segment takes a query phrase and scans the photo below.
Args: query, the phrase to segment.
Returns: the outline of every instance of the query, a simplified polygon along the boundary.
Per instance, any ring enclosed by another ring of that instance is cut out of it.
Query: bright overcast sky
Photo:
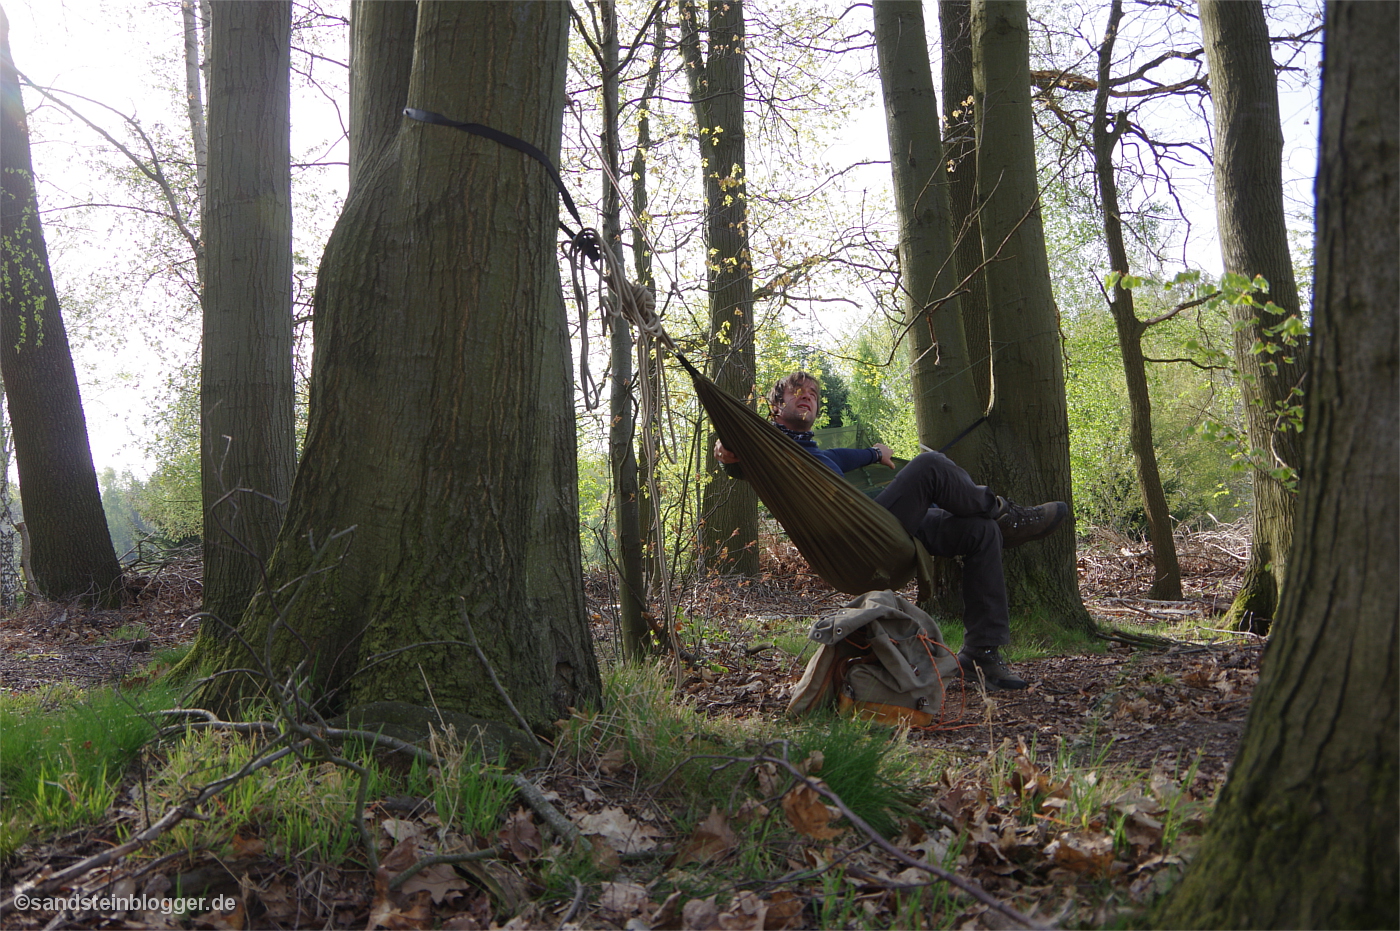
[[[173,131],[188,131],[168,94],[160,90],[157,73],[176,74],[161,58],[177,61],[183,47],[178,0],[149,4],[134,0],[1,0],[10,21],[10,43],[17,67],[33,81],[97,99],[146,123],[164,120]],[[148,347],[146,338],[128,338],[119,347],[99,341],[75,349],[95,463],[147,474],[150,468],[140,444],[145,410],[169,368],[170,351],[162,361]],[[1295,90],[1281,87],[1281,107],[1286,136],[1285,163],[1290,211],[1310,212],[1315,157],[1316,101],[1310,89]],[[48,118],[33,150],[43,198],[56,199],[83,186],[82,148],[98,143],[89,129]],[[1193,265],[1219,271],[1209,171],[1182,180],[1191,211],[1197,218],[1187,256]],[[876,96],[870,107],[850,121],[846,132],[827,158],[834,163],[888,159],[882,113]],[[293,102],[294,150],[322,156],[315,143],[335,135],[338,118],[325,100],[303,92]],[[58,278],[87,261],[100,268],[101,256],[85,258],[69,254],[54,262]],[[884,165],[865,168],[864,184],[887,184]],[[329,169],[321,184],[343,189],[343,169]],[[927,27],[937,33],[936,9],[926,9]],[[33,110],[38,95],[26,89],[25,104]]]

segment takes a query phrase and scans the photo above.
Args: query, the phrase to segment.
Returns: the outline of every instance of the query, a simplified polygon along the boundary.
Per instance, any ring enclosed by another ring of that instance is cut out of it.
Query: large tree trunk
[[[1203,847],[1156,924],[1160,928],[1400,928],[1399,797],[1400,640],[1394,582],[1400,551],[1396,523],[1400,426],[1397,373],[1396,254],[1400,251],[1397,146],[1400,93],[1395,42],[1400,20],[1395,3],[1329,3],[1326,14],[1318,198],[1316,299],[1297,530],[1279,616],[1268,647],[1245,734]]]
[[[1132,291],[1116,283],[1108,303],[1115,323],[1124,369],[1130,412],[1130,441],[1151,538],[1154,575],[1149,597],[1156,599],[1175,600],[1182,598],[1181,575],[1174,543],[1172,522],[1160,476],[1153,438],[1151,403],[1141,341],[1148,324],[1136,316]],[[1113,156],[1127,122],[1126,112],[1110,127],[1107,109],[1113,50],[1122,13],[1122,0],[1113,0],[1099,56],[1098,80],[1092,129],[1092,139],[1097,183],[1102,207],[1105,239],[1112,271],[1130,274],[1123,232]]]
[[[1252,471],[1254,502],[1253,537],[1243,585],[1226,617],[1237,627],[1265,632],[1276,610],[1292,541],[1296,495],[1266,470],[1278,466],[1298,467],[1301,443],[1297,432],[1277,429],[1276,408],[1304,378],[1300,348],[1282,347],[1282,351],[1255,353],[1256,342],[1280,348],[1282,339],[1265,331],[1299,310],[1283,205],[1282,166],[1283,140],[1268,30],[1260,0],[1200,0],[1199,9],[1214,111],[1214,168],[1218,225],[1225,271],[1251,278],[1261,274],[1269,283],[1268,300],[1278,307],[1278,314],[1243,304],[1232,305],[1236,361],[1240,372],[1249,446],[1270,460]]]
[[[971,36],[971,0],[942,0],[938,4],[942,51],[942,78],[944,126],[944,155],[947,165],[948,195],[956,274],[964,290],[960,302],[965,339],[980,410],[985,411],[991,405],[991,360],[989,318],[985,278],[981,270],[983,255],[976,185],[976,135],[973,103],[975,99]]]
[[[752,268],[747,229],[744,116],[745,82],[744,20],[742,0],[710,0],[708,6],[707,55],[701,52],[695,3],[681,0],[682,45],[698,127],[705,196],[705,237],[710,305],[710,360],[707,374],[722,389],[736,398],[752,399],[755,392],[755,365]],[[709,450],[714,439],[706,445],[707,476],[702,499],[702,546],[712,569],[749,576],[758,574],[757,497],[748,482],[729,480]]]
[[[909,341],[916,420],[920,443],[939,450],[982,415],[965,343],[950,237],[943,149],[938,126],[939,112],[933,86],[922,7],[918,0],[876,0],[873,6],[876,43],[890,151],[895,200],[900,222],[899,252],[906,325]],[[975,431],[948,452],[949,456],[975,474],[978,470],[981,433]]]
[[[0,9],[0,243],[3,309],[0,313],[0,367],[12,425],[23,510],[31,542],[33,581],[44,596],[53,599],[81,596],[110,607],[119,602],[121,573],[108,531],[91,454],[77,380],[50,267],[38,207],[26,116],[8,40],[8,21]]]
[[[201,383],[201,471],[204,513],[204,630],[225,637],[263,581],[261,571],[277,540],[295,465],[290,172],[290,106],[289,83],[291,3],[283,0],[220,1],[211,9],[208,197],[202,227],[206,245]]]
[[[637,462],[634,449],[633,380],[633,339],[629,325],[614,318],[611,339],[612,377],[609,426],[609,454],[613,484],[613,534],[619,581],[618,601],[624,655],[635,660],[646,653],[650,632],[643,614],[647,607],[643,569]],[[607,164],[603,179],[603,237],[605,248],[611,249],[620,267],[624,267],[621,240],[619,85],[619,47],[616,5],[612,0],[599,0],[599,20],[603,34],[598,37],[602,56],[603,148]]]
[[[259,651],[271,632],[270,665],[278,672],[306,659],[312,694],[338,707],[395,699],[507,722],[512,716],[467,641],[469,626],[511,699],[533,728],[546,731],[571,706],[596,705],[602,690],[583,606],[577,519],[575,441],[567,332],[555,248],[558,195],[544,167],[514,149],[445,127],[404,120],[389,151],[362,174],[328,243],[318,280],[311,410],[307,442],[271,572],[276,596],[255,599],[239,630]],[[568,12],[564,4],[421,2],[408,98],[410,105],[488,126],[530,142],[557,159],[562,129]],[[245,677],[217,681],[207,697],[224,706],[257,686]],[[223,668],[249,665],[243,649],[230,647],[217,659]],[[363,106],[388,105],[366,86]],[[368,34],[356,46],[372,54],[380,45]]]
[[[978,191],[984,252],[989,262],[985,274],[990,307],[995,399],[984,439],[983,480],[998,493],[1028,505],[1055,500],[1072,502],[1068,424],[1058,313],[1053,299],[1038,198],[1030,92],[1027,8],[1020,0],[975,0],[973,7],[973,40],[978,150]],[[1093,628],[1078,591],[1074,532],[1068,527],[1038,543],[1008,551],[1004,562],[1012,613],[1039,614],[1065,627]]]
[[[403,120],[412,66],[417,18],[417,4],[400,0],[354,0],[351,5],[350,50],[350,105],[352,114],[356,114],[349,128],[350,190],[354,188],[374,161],[389,149]]]

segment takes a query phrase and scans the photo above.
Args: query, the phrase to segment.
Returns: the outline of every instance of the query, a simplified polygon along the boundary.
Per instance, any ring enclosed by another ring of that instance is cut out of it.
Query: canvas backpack
[[[926,726],[934,722],[942,706],[945,681],[958,676],[958,659],[942,644],[941,629],[930,616],[897,593],[886,590],[859,595],[842,608],[817,620],[809,636],[821,644],[794,690],[787,712],[797,716],[835,703],[840,709],[887,723]]]

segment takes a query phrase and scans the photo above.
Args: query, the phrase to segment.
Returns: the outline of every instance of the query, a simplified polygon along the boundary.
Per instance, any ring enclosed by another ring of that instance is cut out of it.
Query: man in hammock
[[[979,669],[989,690],[1024,689],[1028,683],[1007,669],[998,648],[1010,642],[1009,614],[1001,550],[1043,538],[1056,529],[1069,514],[1067,503],[1053,502],[1033,507],[1018,506],[974,483],[968,473],[939,452],[925,452],[909,462],[876,499],[933,555],[963,556],[964,644],[958,658],[963,678],[976,678]],[[768,398],[773,422],[784,433],[838,474],[878,463],[893,468],[891,449],[883,443],[864,449],[818,449],[811,432],[820,407],[820,388],[814,376],[799,370],[777,381]],[[732,477],[743,478],[739,457],[716,441],[715,457]]]

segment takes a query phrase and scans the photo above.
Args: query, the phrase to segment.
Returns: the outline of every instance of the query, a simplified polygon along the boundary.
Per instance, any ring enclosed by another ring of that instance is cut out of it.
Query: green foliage
[[[142,746],[155,735],[155,725],[147,713],[173,707],[177,698],[172,689],[157,684],[137,693],[104,690],[59,696],[15,695],[0,701],[0,786],[4,786],[0,809],[0,857],[7,856],[34,829],[56,831],[100,818],[114,799],[115,787]]]
[[[203,517],[200,462],[199,378],[197,368],[190,366],[183,369],[166,383],[166,406],[147,417],[147,426],[151,436],[146,451],[156,461],[156,469],[145,485],[138,506],[139,513],[162,534],[174,541],[197,539],[203,533]]]
[[[831,715],[816,717],[794,738],[804,760],[816,751],[822,754],[823,764],[817,773],[851,810],[887,838],[896,836],[899,818],[913,812],[915,799],[907,785],[907,763],[891,753],[897,745],[890,739],[890,729],[858,718]]]
[[[103,508],[115,552],[123,562],[128,562],[131,558],[139,540],[154,529],[137,510],[145,504],[147,491],[145,484],[134,477],[130,471],[125,471],[119,476],[112,467],[104,469],[99,479]]]

